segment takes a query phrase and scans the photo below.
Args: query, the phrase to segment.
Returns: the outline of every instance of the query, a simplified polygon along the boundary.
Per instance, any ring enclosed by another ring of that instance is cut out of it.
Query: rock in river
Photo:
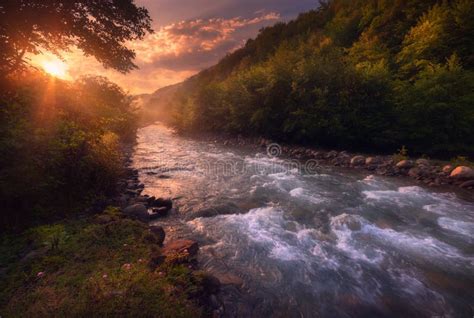
[[[471,168],[464,166],[460,166],[453,170],[450,175],[451,178],[459,180],[469,180],[474,179],[474,170]]]
[[[366,160],[367,159],[363,156],[356,156],[351,159],[351,166],[361,166],[365,164]]]
[[[399,162],[398,162],[396,166],[401,169],[409,169],[413,167],[414,167],[414,165],[413,161],[409,160],[403,160]]]
[[[138,219],[142,221],[147,222],[151,219],[150,218],[147,207],[143,204],[139,203],[138,204],[134,204],[127,207],[123,210],[124,214],[130,217]]]
[[[204,209],[191,214],[187,219],[202,218],[207,218],[214,217],[220,215],[224,215],[239,214],[244,212],[239,207],[232,203],[229,203],[225,204]]]

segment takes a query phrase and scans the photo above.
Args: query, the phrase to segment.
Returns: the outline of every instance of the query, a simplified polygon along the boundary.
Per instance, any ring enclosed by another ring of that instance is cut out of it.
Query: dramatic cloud
[[[250,19],[240,17],[228,19],[217,18],[183,21],[163,27],[144,41],[134,45],[135,50],[139,52],[138,63],[143,67],[154,67],[177,71],[190,70],[198,71],[215,63],[219,58],[243,45],[246,39],[264,25],[280,19],[279,13],[262,14]]]
[[[247,39],[255,37],[260,28],[294,17],[298,13],[314,7],[315,0],[278,0],[168,0],[137,0],[138,4],[148,8],[155,23],[155,33],[148,36],[142,41],[129,44],[137,53],[136,63],[140,69],[124,75],[112,70],[106,70],[94,59],[90,57],[84,57],[81,52],[75,51],[64,56],[69,67],[68,73],[71,79],[86,74],[104,75],[134,94],[152,92],[161,87],[180,82],[203,69],[212,65],[227,54],[244,45]],[[33,58],[34,61],[44,61],[49,56]]]

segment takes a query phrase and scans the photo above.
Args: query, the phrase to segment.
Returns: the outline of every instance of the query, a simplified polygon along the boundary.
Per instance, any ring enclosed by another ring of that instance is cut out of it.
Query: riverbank
[[[388,155],[381,155],[332,150],[303,146],[279,143],[261,137],[223,136],[212,134],[189,135],[183,134],[188,137],[197,138],[226,146],[248,147],[256,151],[263,152],[272,157],[279,157],[304,161],[311,160],[312,167],[323,166],[333,166],[368,171],[375,175],[391,177],[401,177],[410,178],[424,186],[435,188],[457,188],[474,194],[474,168],[473,163],[462,157],[455,158],[451,162],[440,160],[433,160],[424,157],[410,158],[403,148],[398,154]]]
[[[163,245],[166,234],[160,225],[148,226],[149,219],[164,216],[171,208],[171,201],[140,196],[143,186],[139,184],[137,172],[130,167],[134,144],[122,145],[124,176],[117,184],[117,195],[96,203],[81,215],[65,219],[61,221],[31,228],[20,234],[3,235],[0,247],[0,317],[27,316],[154,316],[171,317],[210,316],[208,305],[210,295],[219,289],[219,282],[199,270],[196,259],[199,248],[196,242],[185,240],[170,241]]]
[[[394,317],[396,313],[406,316],[462,315],[470,312],[471,294],[463,292],[472,288],[472,234],[474,204],[471,193],[443,187],[433,188],[418,186],[410,178],[378,176],[367,170],[320,165],[313,174],[305,171],[306,161],[283,157],[273,158],[268,156],[266,147],[253,143],[230,144],[225,136],[204,138],[177,134],[164,125],[156,124],[139,130],[133,165],[139,172],[140,181],[145,184],[144,195],[174,198],[175,208],[169,216],[159,222],[167,231],[167,240],[185,238],[199,242],[200,249],[198,257],[201,268],[221,279],[222,283],[217,299],[224,307],[224,317],[337,316],[377,316]]]

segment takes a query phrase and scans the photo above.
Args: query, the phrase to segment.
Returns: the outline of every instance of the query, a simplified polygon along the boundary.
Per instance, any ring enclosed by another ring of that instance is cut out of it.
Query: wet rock
[[[458,167],[451,172],[450,177],[457,180],[469,180],[474,179],[474,170],[471,168],[465,166],[462,166]]]
[[[426,167],[431,165],[429,160],[421,158],[422,159],[418,159],[416,162],[416,166],[424,166]]]
[[[335,159],[333,158],[337,157],[338,153],[337,151],[331,151],[325,154],[325,156],[326,159]]]
[[[169,210],[171,210],[173,206],[173,203],[171,199],[165,199],[161,198],[155,199],[154,197],[150,197],[147,201],[148,201],[148,205],[151,207],[159,208],[161,207],[165,207]]]
[[[351,161],[351,157],[345,154],[341,154],[343,155],[339,155],[335,158],[331,160],[331,163],[336,166],[342,166],[349,165]]]
[[[313,151],[312,155],[313,157],[313,158],[317,159],[321,159],[325,158],[325,153],[323,152],[317,151]]]
[[[450,173],[454,170],[454,166],[450,165],[446,165],[442,168],[442,172],[446,174],[452,174]]]
[[[366,157],[365,164],[368,166],[377,165],[383,162],[383,160],[379,157],[368,157],[367,159]]]
[[[396,164],[396,167],[400,169],[409,169],[413,167],[414,167],[414,165],[413,161],[409,160],[402,160]]]
[[[147,198],[146,196],[142,196],[140,195],[132,199],[134,203],[141,203],[145,205],[147,204]]]
[[[153,233],[157,238],[157,244],[161,246],[162,246],[164,241],[166,237],[166,234],[164,228],[161,226],[155,225],[151,225],[150,228],[151,233]]]
[[[163,255],[168,256],[170,256],[178,254],[184,254],[193,257],[197,255],[199,248],[199,246],[197,242],[190,240],[177,240],[169,243],[164,247],[162,251]]]
[[[474,180],[469,180],[471,181],[467,181],[461,184],[460,187],[462,188],[466,188],[468,189],[474,187]]]
[[[344,227],[346,227],[352,231],[360,231],[362,226],[362,225],[359,220],[354,217],[354,216],[345,213],[333,218],[333,219],[331,223],[334,228],[338,230]]]
[[[125,193],[132,196],[139,196],[141,194],[142,190],[140,189],[127,189]]]
[[[418,168],[411,168],[408,173],[409,176],[415,178],[419,177],[420,175],[420,169]]]
[[[134,218],[138,219],[142,221],[147,222],[151,219],[150,218],[147,207],[143,204],[139,203],[138,204],[134,204],[127,207],[123,210],[123,213],[128,216]]]
[[[233,285],[238,287],[242,286],[244,282],[243,279],[236,275],[229,272],[225,273],[213,273],[214,275],[219,281],[221,285]]]
[[[171,210],[167,207],[160,207],[158,208],[153,208],[152,211],[153,213],[149,216],[153,219],[159,218],[161,217],[165,217],[169,214],[167,213]]]
[[[366,162],[366,158],[363,156],[356,156],[352,158],[350,163],[352,167],[353,166],[361,166],[365,164]]]
[[[243,210],[239,208],[239,207],[232,203],[228,203],[222,205],[216,206],[201,210],[198,211],[189,216],[188,219],[201,218],[207,218],[214,217],[220,215],[224,215],[239,214],[243,213]]]

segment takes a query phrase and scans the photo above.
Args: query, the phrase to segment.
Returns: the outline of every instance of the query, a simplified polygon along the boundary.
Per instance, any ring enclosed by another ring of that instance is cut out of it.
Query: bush
[[[32,72],[3,84],[7,87],[0,92],[0,147],[2,151],[0,155],[0,203],[3,208],[0,217],[0,227],[10,229],[59,217],[78,211],[97,199],[114,192],[116,182],[122,172],[121,163],[120,143],[135,138],[136,119],[131,98],[116,85],[101,77],[85,77],[73,83],[52,79],[39,73]]]

